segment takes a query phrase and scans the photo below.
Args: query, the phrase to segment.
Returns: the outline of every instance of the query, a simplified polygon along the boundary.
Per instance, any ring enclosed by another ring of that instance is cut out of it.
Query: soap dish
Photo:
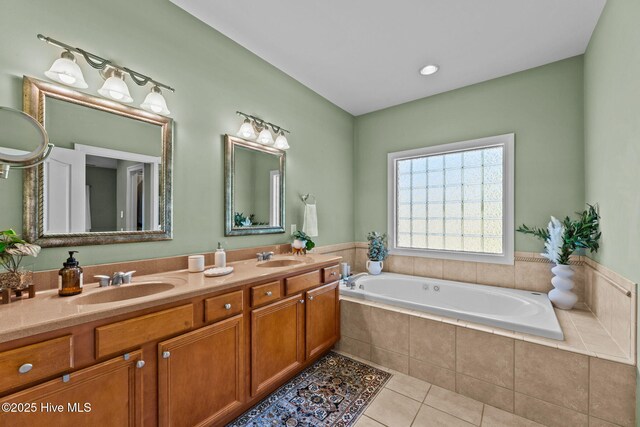
[[[232,273],[234,270],[234,268],[230,266],[226,266],[228,267],[221,267],[211,268],[204,271],[204,275],[208,277],[212,277],[223,276]]]

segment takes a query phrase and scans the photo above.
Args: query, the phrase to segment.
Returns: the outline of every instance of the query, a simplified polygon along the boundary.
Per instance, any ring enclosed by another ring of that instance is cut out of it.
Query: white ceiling
[[[606,0],[271,0],[170,0],[177,5],[353,115],[358,115],[509,74],[584,53]],[[429,77],[420,76],[418,70],[429,62],[441,66],[439,73]]]

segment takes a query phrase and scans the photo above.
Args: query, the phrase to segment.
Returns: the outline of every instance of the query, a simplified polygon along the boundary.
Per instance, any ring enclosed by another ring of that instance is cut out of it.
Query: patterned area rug
[[[389,379],[391,374],[333,352],[331,352],[232,422],[226,427],[264,427],[271,426],[300,427],[323,426],[348,427],[352,425]]]

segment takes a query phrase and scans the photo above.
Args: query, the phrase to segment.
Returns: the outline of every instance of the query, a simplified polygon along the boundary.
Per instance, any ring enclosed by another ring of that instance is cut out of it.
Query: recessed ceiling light
[[[435,74],[439,69],[439,66],[432,64],[428,65],[427,65],[420,69],[420,74],[426,76]]]

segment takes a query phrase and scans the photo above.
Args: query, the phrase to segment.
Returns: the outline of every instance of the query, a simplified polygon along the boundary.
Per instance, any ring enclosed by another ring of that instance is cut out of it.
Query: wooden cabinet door
[[[339,307],[339,290],[338,286],[339,282],[335,282],[330,284],[322,286],[306,293],[306,358],[311,358],[318,354],[332,347],[339,338],[339,324],[340,320]]]
[[[304,361],[304,306],[305,300],[298,294],[286,299],[252,311],[251,316],[251,395],[254,396],[265,389],[282,380],[301,366]]]
[[[215,425],[217,420],[239,407],[244,402],[244,351],[243,316],[239,315],[163,342],[159,344],[158,367],[159,426],[188,426]]]
[[[122,356],[24,390],[0,399],[3,409],[10,409],[0,411],[0,425],[16,427],[49,426],[64,427],[119,426],[142,426],[142,370],[136,366],[142,358],[142,351],[129,352],[128,361]],[[10,412],[14,408],[21,412]],[[25,408],[30,411],[24,413]]]

